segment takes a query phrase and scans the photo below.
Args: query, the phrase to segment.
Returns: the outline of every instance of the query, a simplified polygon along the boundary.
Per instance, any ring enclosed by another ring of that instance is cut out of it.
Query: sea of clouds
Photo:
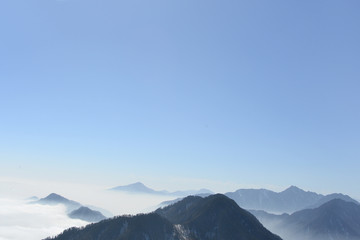
[[[0,240],[38,240],[61,233],[65,229],[74,226],[78,227],[86,225],[87,223],[83,221],[69,218],[66,213],[65,207],[61,205],[51,206],[36,204],[29,204],[29,201],[25,200],[10,199],[0,198]]]
[[[119,192],[109,191],[107,187],[102,186],[41,182],[20,181],[8,180],[5,181],[0,179],[0,240],[40,240],[50,236],[56,236],[64,230],[71,227],[80,227],[90,223],[83,221],[69,218],[64,205],[58,205],[52,206],[33,203],[29,198],[35,196],[42,198],[53,192],[61,195],[66,198],[79,202],[84,205],[89,205],[98,207],[110,211],[112,215],[135,214],[155,210],[159,203],[166,200],[172,200],[167,196],[156,196],[129,194]]]

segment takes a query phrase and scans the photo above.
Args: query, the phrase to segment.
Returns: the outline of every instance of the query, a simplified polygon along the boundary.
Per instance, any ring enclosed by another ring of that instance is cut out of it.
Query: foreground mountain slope
[[[180,240],[182,239],[174,226],[169,221],[155,213],[151,213],[151,214],[131,216],[123,216],[105,220],[95,224],[91,224],[83,228],[73,228],[66,230],[61,234],[53,238],[47,238],[47,240],[119,240],[143,240],[147,239],[162,240]]]
[[[281,239],[262,226],[258,220],[251,214],[245,210],[240,208],[234,201],[221,194],[216,194],[205,198],[190,196],[170,206],[157,210],[156,212],[168,219],[171,223],[181,225],[188,233],[191,239],[225,239],[254,240],[258,239],[275,240]]]
[[[72,228],[65,231],[57,237],[51,238],[47,240],[109,240],[169,240],[230,240],[234,239],[241,240],[281,240],[281,238],[273,234],[263,227],[257,219],[248,212],[242,209],[232,200],[221,194],[217,194],[206,198],[196,197],[188,197],[175,204],[162,209],[159,209],[152,213],[133,216],[124,216],[107,219],[95,224],[91,224],[83,228]]]

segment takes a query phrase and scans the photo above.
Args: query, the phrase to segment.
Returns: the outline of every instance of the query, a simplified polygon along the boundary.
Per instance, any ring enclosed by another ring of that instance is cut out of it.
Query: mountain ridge
[[[131,184],[118,186],[108,189],[109,190],[114,191],[125,192],[135,194],[148,194],[159,195],[180,196],[185,196],[192,195],[208,193],[210,194],[214,193],[210,190],[203,188],[199,190],[192,190],[178,191],[170,192],[166,190],[155,190],[146,186],[146,185],[141,182],[136,182]]]
[[[281,235],[284,239],[303,240],[360,240],[360,205],[353,202],[349,202],[341,199],[332,199],[319,207],[311,209],[306,209],[298,211],[290,215],[287,214],[279,215],[270,214],[263,211],[251,211],[260,221],[272,231]]]
[[[291,186],[280,192],[275,192],[270,190],[264,189],[239,189],[233,192],[229,192],[225,193],[225,195],[236,201],[242,208],[254,210],[263,210],[267,212],[274,213],[292,213],[304,209],[317,207],[326,202],[331,200],[335,198],[339,198],[359,204],[357,201],[346,195],[340,194],[332,194],[324,195],[309,191],[305,191],[295,186]]]

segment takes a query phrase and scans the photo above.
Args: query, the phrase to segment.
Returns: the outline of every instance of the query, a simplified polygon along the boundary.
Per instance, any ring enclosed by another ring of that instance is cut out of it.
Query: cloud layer
[[[0,240],[21,240],[25,239],[30,240],[37,240],[58,234],[67,228],[74,226],[83,226],[87,224],[86,222],[79,220],[68,218],[64,207],[60,205],[54,206],[48,206],[36,204],[29,204],[25,201],[10,199],[2,199],[0,201]]]

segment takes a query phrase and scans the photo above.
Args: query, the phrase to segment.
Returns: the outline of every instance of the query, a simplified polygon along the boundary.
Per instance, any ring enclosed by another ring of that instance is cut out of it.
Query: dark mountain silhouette
[[[339,199],[334,199],[329,201],[317,208],[313,209],[307,209],[296,212],[290,215],[284,214],[280,216],[257,211],[253,212],[261,222],[274,232],[277,233],[286,240],[360,240],[360,207],[357,203],[349,202]]]
[[[181,240],[183,239],[174,225],[164,218],[154,213],[144,214],[133,216],[122,216],[104,220],[98,223],[88,225],[83,228],[71,228],[54,238],[47,238],[47,240],[99,240],[144,240],[148,239],[159,240]]]
[[[248,212],[240,208],[234,201],[223,195],[219,194],[204,198],[193,196],[188,197],[170,206],[157,210],[152,213],[133,216],[124,216],[107,219],[95,224],[91,224],[83,228],[73,228],[66,230],[61,234],[54,238],[48,238],[48,240],[108,240],[112,239],[121,240],[141,240],[146,239],[163,240],[229,240],[233,239],[242,240],[281,240],[281,238],[273,234],[263,227],[257,219]]]
[[[106,219],[106,218],[101,212],[92,210],[90,208],[81,206],[83,207],[78,208],[67,215],[71,218],[80,219],[89,222],[98,222],[102,220]]]
[[[349,201],[358,202],[348,196],[340,194],[331,194],[325,196],[314,192],[306,191],[294,186],[292,186],[279,193],[264,189],[240,189],[234,192],[229,192],[224,194],[237,202],[239,206],[246,209],[257,210],[263,210],[268,212],[277,213],[290,213],[304,209],[317,207],[326,202],[336,198],[340,198]]]
[[[152,189],[144,185],[144,184],[140,182],[137,182],[132,184],[121,186],[119,186],[109,189],[115,191],[120,191],[129,193],[140,194],[144,194],[163,195],[180,196],[184,196],[202,194],[212,194],[211,190],[205,189],[195,190],[179,191],[171,192],[164,190],[160,191]]]
[[[221,194],[218,194],[203,198],[196,196],[190,196],[170,206],[156,210],[157,213],[166,218],[175,225],[181,225],[183,232],[187,233],[189,239],[230,239],[249,240],[256,239],[279,240],[280,238],[270,232],[260,224],[260,222],[251,214],[245,210],[240,208],[234,201]]]
[[[51,193],[46,197],[30,203],[34,203],[46,205],[56,205],[61,204],[65,206],[66,208],[67,213],[69,217],[79,219],[90,222],[96,222],[106,218],[105,215],[108,215],[112,213],[107,212],[109,211],[104,210],[104,214],[103,216],[102,210],[98,211],[90,209],[93,207],[86,207],[81,204],[78,202],[71,200],[68,199],[62,196],[55,193]],[[94,209],[100,209],[95,207],[94,207]]]

